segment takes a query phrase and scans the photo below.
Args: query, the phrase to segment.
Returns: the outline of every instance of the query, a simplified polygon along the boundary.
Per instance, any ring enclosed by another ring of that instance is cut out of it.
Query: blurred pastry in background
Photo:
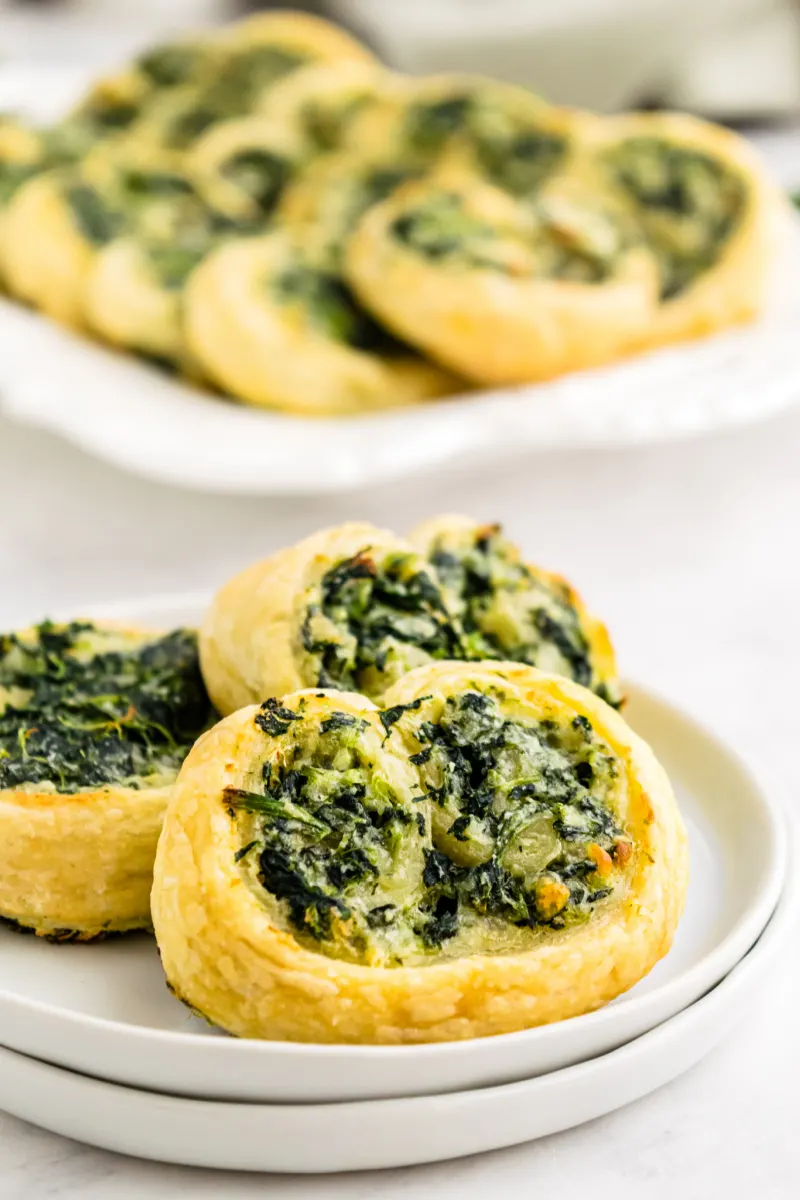
[[[307,248],[302,232],[279,229],[262,237],[222,245],[192,274],[186,290],[185,329],[189,345],[212,381],[251,404],[318,416],[368,412],[426,400],[454,391],[458,385],[449,373],[429,363],[387,333],[356,300],[342,280],[325,259]]]
[[[725,129],[682,113],[634,113],[596,121],[587,130],[587,143],[592,153],[592,166],[601,172],[604,187],[610,185],[622,194],[644,242],[658,263],[660,305],[639,344],[646,346],[709,334],[720,328],[750,319],[761,311],[786,204],[766,174],[756,154],[744,139]]]
[[[624,222],[612,203],[573,179],[559,177],[525,205],[498,188],[469,177],[452,178],[442,175],[405,185],[366,214],[345,247],[345,274],[359,299],[395,333],[451,369],[480,384],[500,384],[542,380],[616,359],[644,334],[655,308],[658,284],[655,262],[644,248],[628,241]]]

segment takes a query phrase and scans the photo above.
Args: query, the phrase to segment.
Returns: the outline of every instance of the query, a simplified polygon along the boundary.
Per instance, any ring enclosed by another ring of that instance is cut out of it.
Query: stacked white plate
[[[654,748],[672,779],[689,829],[693,870],[686,911],[671,953],[633,990],[598,1012],[525,1032],[469,1042],[403,1047],[320,1046],[233,1040],[195,1018],[166,991],[154,940],[141,934],[92,946],[49,944],[0,929],[0,1108],[63,1135],[128,1154],[199,1166],[290,1172],[357,1170],[429,1162],[519,1143],[581,1123],[635,1100],[685,1071],[717,1044],[750,1009],[778,961],[795,904],[785,889],[788,832],[777,805],[737,756],[685,715],[638,685],[629,684],[627,718]],[[185,601],[129,606],[114,614],[162,627],[197,623],[199,612]]]

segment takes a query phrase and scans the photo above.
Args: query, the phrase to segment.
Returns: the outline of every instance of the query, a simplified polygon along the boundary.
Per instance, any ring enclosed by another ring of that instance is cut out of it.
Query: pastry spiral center
[[[423,259],[457,269],[489,270],[521,279],[559,279],[585,283],[600,283],[610,276],[622,245],[621,234],[611,217],[595,209],[572,205],[568,214],[565,206],[543,205],[514,221],[487,220],[469,212],[464,198],[453,192],[440,192],[397,216],[390,227],[395,239]]]
[[[657,257],[661,278],[661,299],[667,300],[679,295],[702,273],[715,265],[726,243],[741,221],[747,200],[746,188],[739,174],[708,154],[676,145],[655,137],[634,137],[623,142],[606,156],[619,184],[633,200],[647,242]]]
[[[421,102],[412,106],[405,119],[406,137],[411,151],[431,158],[442,153],[450,142],[459,138],[472,148],[480,168],[489,180],[514,195],[527,196],[533,194],[560,165],[567,151],[567,139],[537,125],[530,117],[526,119],[510,112],[501,104],[478,92],[464,92],[431,102]]]
[[[242,841],[236,857],[257,894],[279,902],[290,927],[311,948],[334,957],[388,966],[473,953],[499,953],[524,946],[545,927],[556,930],[586,920],[619,884],[632,847],[615,812],[620,764],[584,716],[524,716],[504,696],[467,691],[446,699],[428,697],[381,712],[382,739],[373,722],[336,710],[321,719],[307,715],[303,699],[292,709],[271,700],[254,718],[273,746],[251,790],[230,788],[223,795]]]
[[[323,577],[302,622],[301,637],[303,648],[312,657],[318,686],[360,690],[369,695],[381,694],[391,681],[417,665],[435,659],[462,657],[459,633],[446,609],[440,588],[422,560],[408,553],[392,553],[375,559],[368,549],[335,565]]]

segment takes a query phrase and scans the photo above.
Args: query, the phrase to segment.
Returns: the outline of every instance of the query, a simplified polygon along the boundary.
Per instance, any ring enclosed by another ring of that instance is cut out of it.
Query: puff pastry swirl
[[[497,384],[542,380],[618,358],[646,328],[655,307],[658,283],[654,259],[641,247],[629,244],[616,207],[570,176],[545,185],[534,202],[523,204],[499,189],[471,178],[441,173],[436,177],[406,184],[365,214],[345,248],[345,275],[359,298],[395,333],[448,367],[480,383]]]
[[[787,206],[750,145],[733,132],[682,113],[633,113],[584,124],[585,146],[592,152],[595,172],[599,168],[601,186],[619,191],[659,269],[659,305],[636,344],[645,347],[708,334],[722,327],[753,318],[762,307],[780,233],[787,220]]]
[[[417,528],[410,543],[368,524],[351,523],[321,531],[245,570],[227,583],[215,597],[201,629],[200,652],[204,677],[215,706],[222,713],[300,688],[319,686],[361,691],[378,701],[393,682],[418,665],[437,659],[514,658],[569,675],[615,703],[619,698],[614,657],[605,627],[589,615],[573,590],[559,577],[521,563],[518,550],[496,528],[458,517],[440,517]]]
[[[386,409],[437,397],[456,390],[453,377],[392,338],[357,302],[325,255],[307,240],[305,230],[276,229],[262,237],[227,243],[209,256],[190,278],[186,291],[185,330],[191,348],[211,379],[248,403],[317,417]]]
[[[211,710],[198,668],[195,635],[183,630],[167,635],[76,621],[68,625],[44,624],[21,633],[0,636],[0,917],[54,940],[90,940],[107,933],[150,927],[149,894],[157,839],[169,793],[180,765],[195,737],[210,722]]]
[[[650,750],[600,698],[573,683],[515,664],[442,663],[418,668],[393,689],[382,712],[361,696],[331,691],[302,691],[232,714],[199,741],[185,763],[171,799],[159,844],[152,897],[153,920],[164,969],[173,992],[208,1019],[239,1036],[303,1041],[395,1043],[445,1041],[511,1032],[594,1010],[637,982],[669,948],[683,906],[687,875],[686,836],[668,781]]]

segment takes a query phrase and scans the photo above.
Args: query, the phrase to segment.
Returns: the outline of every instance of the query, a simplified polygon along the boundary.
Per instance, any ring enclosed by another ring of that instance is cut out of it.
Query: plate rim
[[[517,1131],[496,1141],[490,1137],[481,1145],[443,1153],[392,1156],[392,1161],[375,1161],[375,1146],[365,1159],[342,1161],[341,1152],[319,1164],[304,1158],[302,1165],[251,1160],[247,1163],[214,1161],[215,1151],[198,1156],[181,1152],[168,1155],[132,1145],[137,1135],[127,1124],[126,1145],[103,1134],[108,1123],[87,1144],[146,1159],[221,1169],[315,1174],[388,1168],[446,1160],[535,1140],[614,1111],[654,1091],[694,1066],[728,1035],[736,1021],[756,1001],[755,976],[775,967],[776,954],[786,939],[799,905],[800,886],[789,878],[772,917],[754,946],[714,988],[684,1009],[641,1036],[608,1053],[541,1076],[505,1084],[445,1094],[301,1105],[201,1099],[153,1092],[85,1075],[0,1046],[0,1063],[16,1064],[40,1077],[44,1087],[70,1080],[84,1095],[123,1105],[145,1097],[149,1107],[158,1107],[158,1121],[191,1123],[194,1135],[198,1115],[217,1128],[227,1119],[248,1122],[251,1133],[259,1121],[262,1136],[270,1121],[284,1115],[294,1120],[299,1107],[302,1123],[317,1121],[324,1130],[326,1118],[343,1119],[351,1124],[360,1117],[390,1122],[410,1113],[440,1118],[444,1106],[452,1107],[463,1120],[483,1105],[501,1100],[526,1100],[519,1110],[533,1111],[536,1099],[544,1103],[561,1088],[582,1094],[584,1109],[575,1119],[558,1117],[538,1133]],[[677,1045],[685,1046],[698,1022],[707,1024],[715,1017],[710,1034],[686,1056],[674,1055],[653,1080],[644,1076]],[[626,1069],[629,1075],[621,1092],[606,1106],[588,1099],[592,1084],[609,1073],[617,1086]],[[62,1136],[83,1140],[73,1125],[68,1130],[63,1120],[41,1126]],[[37,1123],[30,1103],[13,1114]],[[728,1019],[720,1023],[717,1013],[720,1008]]]
[[[345,1043],[323,1044],[209,1036],[205,1033],[153,1028],[59,1007],[50,1001],[27,999],[0,984],[0,1005],[3,1009],[36,1014],[38,1018],[61,1023],[66,1033],[79,1028],[85,1033],[174,1048],[179,1055],[194,1051],[213,1057],[278,1057],[299,1062],[320,1059],[343,1063],[356,1059],[391,1068],[399,1058],[425,1062],[439,1058],[463,1059],[469,1055],[475,1040],[405,1045],[353,1045]],[[724,978],[750,950],[769,921],[777,905],[787,876],[788,856],[787,840],[788,812],[782,796],[773,796],[768,788],[761,785],[754,767],[719,735],[690,712],[646,686],[629,680],[626,685],[667,711],[670,717],[689,724],[700,736],[731,762],[746,780],[769,830],[770,844],[769,865],[749,905],[723,939],[683,973],[655,989],[626,1001],[625,1012],[630,1018],[707,973],[709,961],[730,960],[732,946],[736,946],[735,958],[716,978]],[[175,610],[177,622],[179,612],[203,611],[211,597],[207,591],[180,594],[152,595],[96,605],[72,606],[72,614],[112,618],[124,616],[147,623],[147,614]],[[521,1042],[546,1041],[548,1030],[558,1029],[594,1029],[615,1021],[619,1009],[611,1005],[552,1024],[476,1040],[483,1044],[508,1046]]]

